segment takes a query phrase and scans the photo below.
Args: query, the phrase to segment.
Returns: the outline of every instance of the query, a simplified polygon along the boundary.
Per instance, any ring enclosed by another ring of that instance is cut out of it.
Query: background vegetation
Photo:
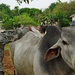
[[[21,9],[17,6],[13,8],[15,9],[11,10],[9,5],[4,4],[0,4],[0,21],[3,28],[8,29],[12,29],[14,27],[20,26],[22,24],[26,26],[28,25],[32,25],[36,26],[40,25],[41,21],[46,21],[44,20],[50,21],[51,25],[52,24],[56,22],[60,22],[59,23],[61,27],[68,26],[70,25],[68,24],[72,21],[71,20],[70,16],[73,14],[75,14],[75,1],[72,1],[68,3],[66,2],[63,3],[59,0],[59,2],[53,3],[46,9],[44,11],[34,8],[21,8]]]

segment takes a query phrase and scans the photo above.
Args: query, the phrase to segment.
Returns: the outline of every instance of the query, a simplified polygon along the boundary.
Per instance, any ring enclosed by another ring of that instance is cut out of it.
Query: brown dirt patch
[[[11,59],[9,50],[5,50],[4,54],[3,65],[5,73],[4,75],[14,75],[14,69]]]

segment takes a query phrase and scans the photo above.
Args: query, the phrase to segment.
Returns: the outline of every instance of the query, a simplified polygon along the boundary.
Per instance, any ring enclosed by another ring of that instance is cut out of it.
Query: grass
[[[10,50],[9,44],[6,44],[4,48],[4,50]]]

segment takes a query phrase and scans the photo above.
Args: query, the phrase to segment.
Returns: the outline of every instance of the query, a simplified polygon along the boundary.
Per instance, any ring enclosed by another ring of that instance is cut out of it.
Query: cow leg
[[[14,75],[17,75],[15,69],[14,71]]]
[[[14,75],[18,75],[16,70],[14,70]]]
[[[1,45],[0,43],[0,75],[4,75],[3,63],[2,63],[4,55],[4,45]]]
[[[4,75],[4,71],[3,66],[1,61],[0,63],[0,75]]]
[[[0,75],[4,75],[4,70],[1,62],[0,64]]]

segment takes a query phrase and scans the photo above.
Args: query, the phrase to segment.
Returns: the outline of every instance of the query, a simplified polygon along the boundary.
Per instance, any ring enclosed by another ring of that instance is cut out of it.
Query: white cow
[[[57,43],[53,46],[50,48],[53,49],[60,47],[61,49],[61,53],[62,57],[67,64],[72,68],[75,70],[75,26],[68,26],[70,27],[66,27],[62,28],[62,31],[61,36]]]
[[[15,42],[11,43],[11,47],[10,48],[11,48],[11,51],[12,51],[11,53],[12,53],[11,56],[15,56],[11,58],[13,59],[14,62],[13,62],[16,69],[19,72],[21,73],[21,75],[29,75],[30,74],[33,75],[33,69],[31,69],[33,66],[32,64],[33,64],[33,58],[34,58],[34,55],[37,50],[36,49],[38,49],[38,48],[36,48],[36,46],[37,44],[41,38],[37,37],[34,33],[30,31],[23,37]],[[13,52],[13,50],[16,50],[14,51],[14,54],[12,52]],[[30,72],[28,72],[30,70]],[[23,64],[24,64],[24,67]],[[18,60],[16,61],[16,60]],[[20,62],[20,61],[22,61]],[[22,71],[24,71],[22,72]],[[33,41],[34,41],[34,42]],[[34,48],[33,48],[34,47]],[[14,48],[14,49],[13,48]],[[24,59],[24,60],[23,59]],[[24,63],[25,63],[25,64]],[[24,73],[23,73],[24,72]],[[27,73],[26,72],[27,72]]]
[[[60,52],[60,48],[54,49],[55,50],[51,49],[50,49],[53,45],[57,43],[57,42],[60,37],[60,31],[58,27],[54,26],[50,26],[46,28],[46,34],[42,37],[38,37],[42,35],[37,35],[36,37],[35,33],[30,31],[25,34],[27,35],[25,35],[20,39],[15,42],[11,43],[10,45],[11,51],[11,55],[15,69],[17,73],[17,75],[75,75],[75,71],[72,69],[66,64],[61,56]]]

